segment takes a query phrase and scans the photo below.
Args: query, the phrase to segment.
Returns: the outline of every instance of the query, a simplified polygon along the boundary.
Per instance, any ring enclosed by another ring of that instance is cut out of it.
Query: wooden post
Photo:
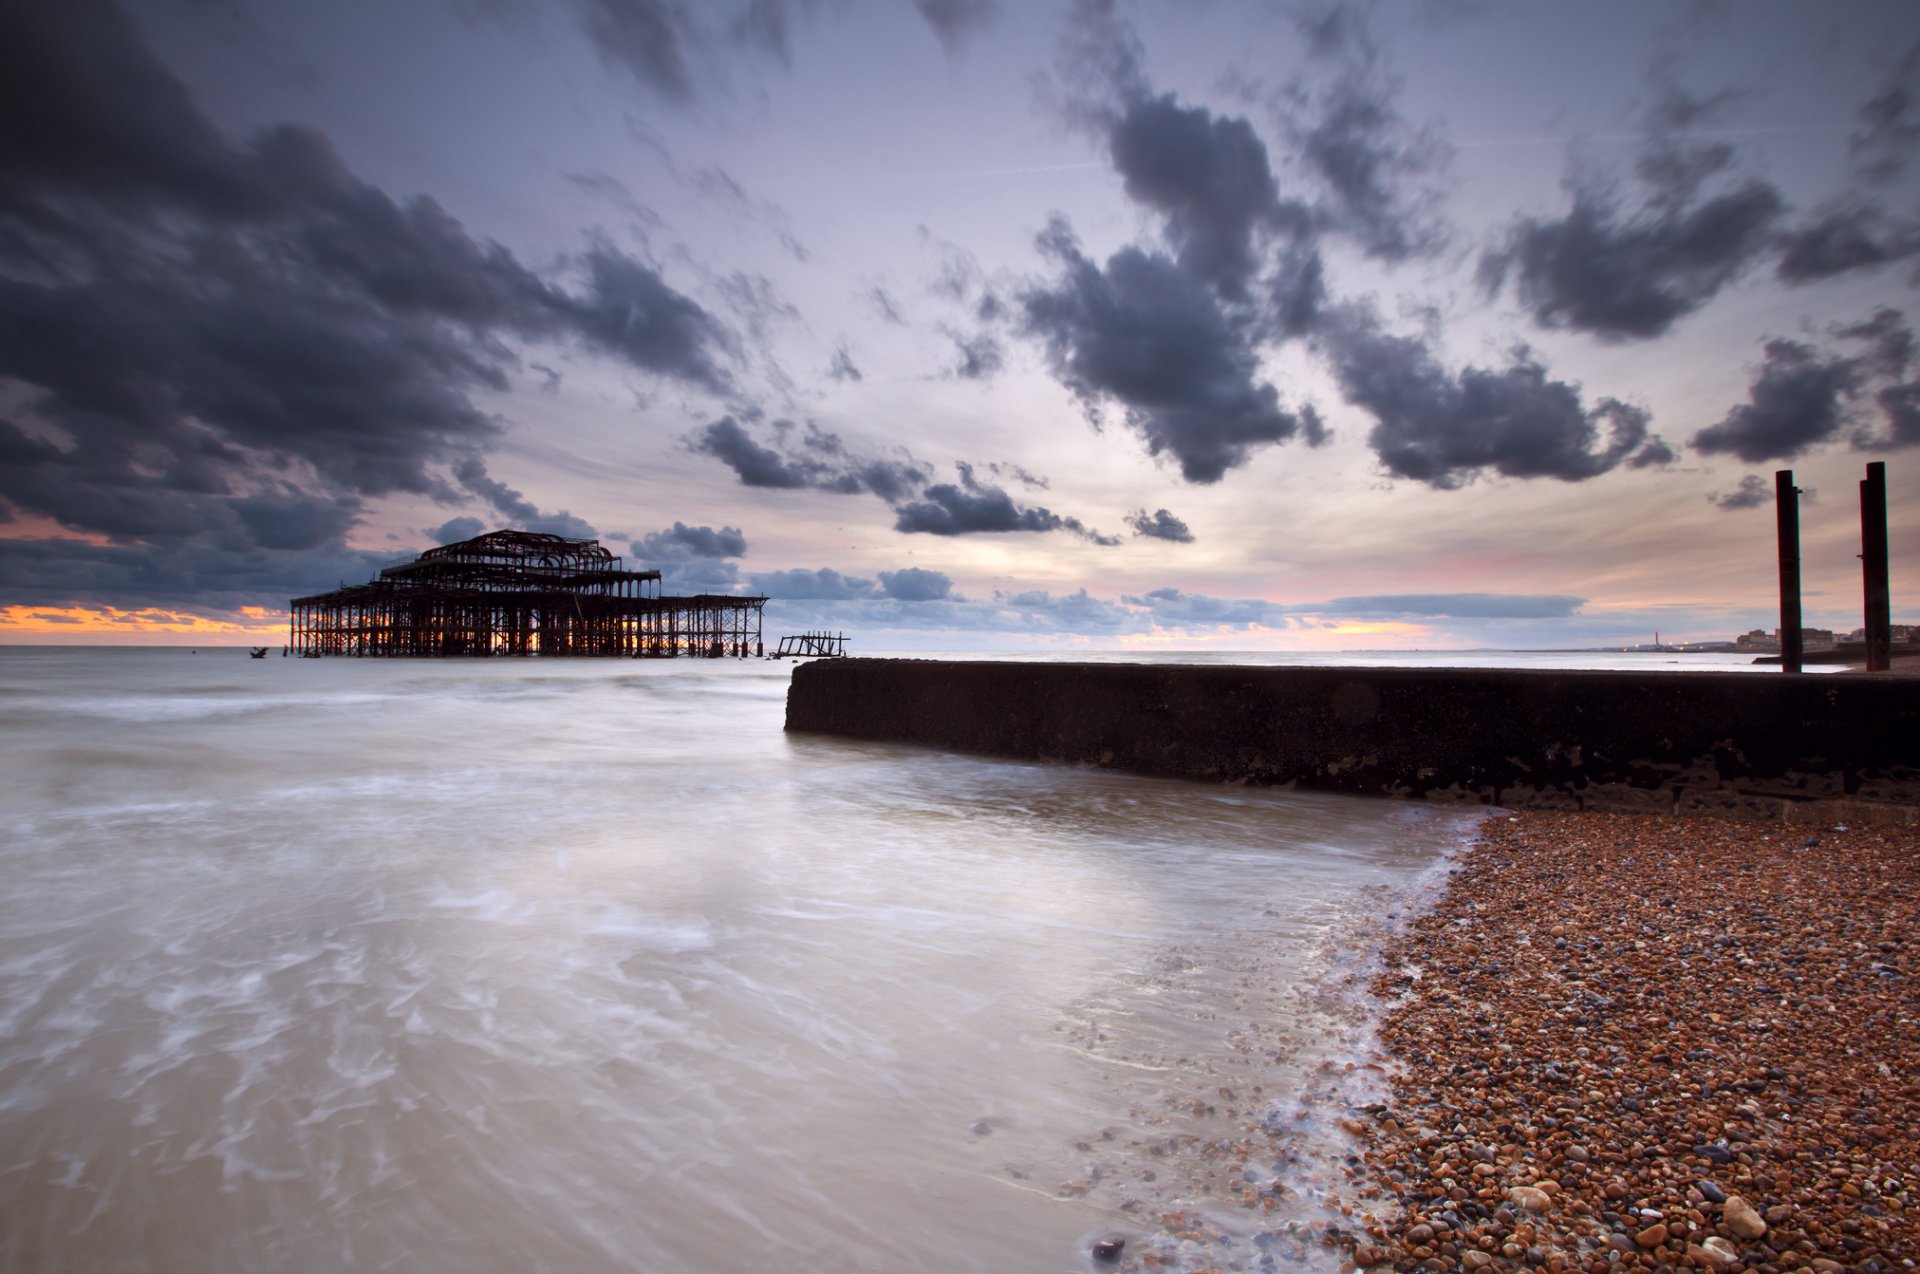
[[[1865,623],[1866,665],[1868,671],[1887,670],[1891,665],[1891,618],[1885,462],[1872,462],[1867,465],[1867,476],[1860,485]]]
[[[1792,470],[1776,471],[1776,502],[1778,537],[1780,596],[1780,634],[1782,670],[1788,673],[1801,673],[1803,664],[1803,643],[1800,580],[1800,544],[1798,502],[1799,489],[1794,484]]]

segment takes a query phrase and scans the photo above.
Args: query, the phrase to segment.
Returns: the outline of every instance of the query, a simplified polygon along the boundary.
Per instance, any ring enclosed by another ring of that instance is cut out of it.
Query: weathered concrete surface
[[[1096,765],[1151,775],[1523,807],[1672,812],[1769,817],[1920,820],[1920,680],[1705,672],[1640,673],[1454,669],[1257,668],[845,659],[796,667],[788,696],[787,729],[919,744],[1015,758]]]

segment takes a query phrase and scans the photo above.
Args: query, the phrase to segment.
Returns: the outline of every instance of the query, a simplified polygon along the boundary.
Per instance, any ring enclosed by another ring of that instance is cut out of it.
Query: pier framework
[[[291,600],[290,649],[298,655],[423,656],[554,655],[561,656],[747,656],[762,653],[762,614],[767,598],[724,595],[662,596],[658,570],[631,570],[596,541],[504,529],[429,550],[412,560],[384,568],[369,582]]]

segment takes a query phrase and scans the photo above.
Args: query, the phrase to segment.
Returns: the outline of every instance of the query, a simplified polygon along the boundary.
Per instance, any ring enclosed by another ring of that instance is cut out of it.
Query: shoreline
[[[1913,1268],[1920,1255],[1920,1032],[1920,947],[1920,832],[1883,826],[1784,827],[1779,824],[1616,814],[1530,812],[1488,819],[1432,908],[1386,944],[1374,993],[1388,1003],[1380,1029],[1393,1095],[1349,1127],[1363,1148],[1348,1198],[1363,1222],[1337,1240],[1352,1264],[1368,1269],[1829,1271]]]

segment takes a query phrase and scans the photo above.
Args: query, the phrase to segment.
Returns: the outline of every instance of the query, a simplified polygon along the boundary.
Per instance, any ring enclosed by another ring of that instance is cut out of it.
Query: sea
[[[1271,1236],[1338,1217],[1344,1119],[1380,1090],[1368,953],[1436,891],[1484,812],[1333,795],[1182,783],[783,732],[789,663],[766,660],[250,660],[242,649],[0,649],[0,1263],[5,1272],[446,1271],[454,1272],[1091,1271],[1102,1242],[1175,1268],[1304,1269],[1316,1260]],[[1730,656],[1331,653],[1327,655],[1026,655],[1048,660],[1588,667],[1750,666]]]

